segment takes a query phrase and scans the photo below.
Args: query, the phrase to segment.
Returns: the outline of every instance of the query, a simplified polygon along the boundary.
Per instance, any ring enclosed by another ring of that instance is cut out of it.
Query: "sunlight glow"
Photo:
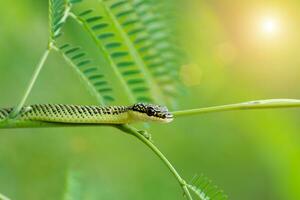
[[[280,31],[280,25],[279,20],[274,17],[265,17],[267,18],[263,18],[260,23],[260,27],[262,34],[264,34],[266,36],[271,36],[278,35]]]

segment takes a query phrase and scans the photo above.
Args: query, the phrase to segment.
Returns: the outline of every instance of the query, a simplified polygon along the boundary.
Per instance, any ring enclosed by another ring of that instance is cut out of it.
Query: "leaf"
[[[149,4],[148,1],[140,0],[106,0],[98,1],[102,12],[99,13],[90,9],[84,11],[78,14],[71,13],[70,15],[87,31],[100,51],[102,56],[117,77],[125,95],[130,103],[141,102],[149,102],[163,104],[173,106],[177,96],[178,96],[179,80],[178,72],[181,65],[178,61],[178,56],[173,48],[174,46],[170,39],[171,32],[169,30],[165,19],[158,14],[155,13],[156,7],[153,3]]]
[[[224,192],[217,187],[218,186],[213,185],[211,181],[207,178],[202,175],[200,176],[196,175],[191,182],[191,184],[187,184],[187,186],[190,190],[194,192],[197,197],[201,200],[227,200],[228,198],[224,193]]]
[[[60,49],[68,63],[73,66],[76,71],[84,81],[92,94],[96,95],[99,102],[103,105],[108,104],[115,100],[113,93],[113,89],[105,74],[101,72],[101,68],[94,63],[88,56],[88,53],[84,51],[81,47],[75,47],[69,44],[65,44],[61,46],[60,45]]]
[[[105,5],[107,11],[125,34],[125,38],[127,38],[127,44],[132,47],[130,49],[137,59],[138,65],[144,67],[147,72],[151,75],[152,83],[153,87],[157,86],[159,88],[155,90],[156,94],[162,93],[164,100],[171,98],[177,97],[177,91],[179,80],[178,72],[182,63],[178,62],[178,53],[175,53],[174,45],[171,40],[171,35],[175,35],[170,30],[170,26],[158,12],[155,12],[158,3],[152,3],[148,0],[105,0],[103,4]]]
[[[74,4],[79,3],[84,1],[82,0],[69,0],[67,1],[71,4]]]
[[[180,90],[184,89],[180,81],[179,72],[181,67],[184,63],[186,59],[186,56],[184,51],[180,44],[179,39],[177,27],[177,20],[180,15],[177,7],[181,5],[180,3],[176,4],[171,0],[132,0],[136,9],[154,44],[154,47],[157,51],[163,63],[164,69],[157,73],[168,74],[168,77],[171,77],[171,84],[176,87],[177,91],[173,92],[180,92]],[[170,84],[167,78],[164,76],[162,82],[167,82]]]
[[[141,102],[153,102],[154,94],[152,94],[150,89],[152,86],[149,82],[148,75],[137,63],[135,57],[130,53],[130,48],[124,40],[119,31],[112,22],[111,18],[110,18],[105,15],[96,15],[93,10],[86,10],[78,15],[75,19],[80,22],[87,31],[92,38],[96,44],[102,55],[111,68],[114,72],[116,76],[119,80],[124,90],[123,91],[127,96],[130,102],[130,103]]]
[[[67,18],[72,5],[78,3],[82,2],[84,0],[49,0],[49,25],[50,39],[53,41],[61,35],[61,29]]]
[[[65,0],[49,0],[49,22],[50,36],[51,40],[55,40],[56,38],[60,36],[61,32],[61,28],[65,20],[65,16],[67,8],[67,3],[69,3]]]

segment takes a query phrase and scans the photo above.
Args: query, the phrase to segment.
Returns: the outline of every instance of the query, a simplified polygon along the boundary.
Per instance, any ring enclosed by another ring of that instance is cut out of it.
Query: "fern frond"
[[[122,28],[131,42],[138,55],[141,60],[142,66],[146,66],[148,72],[150,72],[151,76],[163,95],[164,102],[168,102],[169,105],[176,105],[176,99],[183,86],[180,81],[179,72],[180,68],[183,64],[181,59],[182,55],[178,53],[175,43],[172,39],[174,34],[174,32],[170,25],[161,13],[164,12],[156,12],[158,9],[161,2],[152,2],[148,0],[104,0],[107,12],[114,16],[115,20]]]
[[[84,0],[68,0],[70,4],[74,4],[82,2]]]
[[[61,29],[67,18],[70,11],[72,5],[78,3],[82,2],[84,0],[49,0],[49,24],[50,40],[54,41],[57,38],[61,35]]]
[[[115,100],[113,94],[113,90],[105,74],[101,72],[101,68],[98,66],[89,58],[87,53],[80,47],[74,47],[69,44],[65,44],[59,47],[59,48],[67,62],[72,66],[84,81],[87,85],[92,94],[96,95],[99,102],[103,105],[107,104]]]
[[[209,179],[202,175],[200,176],[196,175],[191,182],[191,184],[187,184],[187,186],[190,190],[194,192],[197,197],[201,200],[228,200],[228,198],[224,193],[224,192],[214,185],[212,183]]]
[[[119,80],[130,102],[152,102],[170,105],[174,105],[174,100],[178,93],[178,83],[180,79],[178,73],[180,64],[177,61],[178,54],[174,54],[173,46],[169,39],[171,33],[168,29],[168,27],[163,18],[154,12],[155,9],[145,0],[105,0],[98,1],[102,11],[100,15],[90,9],[83,12],[77,15],[73,13],[69,14],[85,28],[101,52],[102,56],[112,69]]]
[[[120,81],[125,93],[129,99],[130,103],[139,102],[153,102],[152,97],[155,97],[151,92],[150,88],[151,86],[147,80],[147,74],[145,74],[137,64],[131,54],[129,48],[126,44],[114,25],[104,14],[100,16],[95,14],[93,10],[87,10],[76,16],[72,14],[73,18],[80,22],[83,26],[88,32],[93,39],[103,56],[109,64]]]
[[[126,40],[127,44],[130,48],[131,52],[136,59],[136,61],[146,73],[148,73],[151,84],[155,91],[156,95],[160,94],[161,98],[161,102],[165,103],[168,92],[167,89],[173,86],[172,81],[173,80],[166,66],[167,63],[162,59],[161,53],[154,47],[156,47],[151,35],[152,33],[147,28],[143,22],[141,17],[138,12],[134,3],[130,0],[106,0],[104,5],[108,14],[114,19],[114,23],[116,23],[120,30],[123,34],[123,38]]]
[[[164,59],[164,54],[167,54],[168,51],[172,50],[172,45],[169,39],[170,38],[172,33],[171,29],[169,25],[162,16],[161,12],[156,12],[156,9],[158,2],[156,4],[152,3],[148,0],[131,0],[134,8],[149,35],[150,39],[153,43],[153,47],[159,54],[158,56],[162,59]]]
[[[149,83],[152,87],[152,91],[155,95],[160,103],[165,103],[164,94],[161,85],[157,79],[152,69],[157,66],[158,63],[149,63],[144,57],[148,57],[153,55],[153,45],[147,32],[145,29],[131,2],[127,0],[106,0],[103,4],[109,17],[110,17],[120,33],[129,49],[131,54],[135,61],[140,67],[144,74],[148,74],[147,78]]]
[[[61,28],[65,20],[66,16],[65,17],[68,6],[68,4],[67,0],[49,0],[49,28],[50,36],[51,40],[55,40],[56,38],[60,36],[61,32]]]

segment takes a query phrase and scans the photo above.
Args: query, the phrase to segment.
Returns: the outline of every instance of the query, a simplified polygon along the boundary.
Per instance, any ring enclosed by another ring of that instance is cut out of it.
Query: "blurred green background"
[[[300,98],[300,58],[299,54],[300,42],[300,2],[295,0],[255,0],[251,1],[241,0],[187,0],[183,1],[173,0],[179,9],[176,23],[180,30],[181,41],[189,55],[189,61],[181,69],[182,79],[189,93],[179,98],[179,109],[200,107],[258,99],[279,98]],[[152,152],[134,138],[111,128],[86,128],[64,128],[0,130],[0,192],[13,199],[31,200],[36,199],[50,200],[63,198],[65,187],[65,179],[70,169],[77,175],[83,195],[82,199],[142,199],[146,200],[159,199],[183,199],[180,187],[167,169]],[[196,174],[204,174],[227,193],[230,199],[255,200],[300,200],[300,110],[262,110],[260,111],[242,111],[181,118],[168,125],[160,124],[152,124],[150,130],[156,143],[185,178],[189,180]],[[46,45],[48,36],[47,1],[24,0],[1,1],[0,11],[2,15],[0,19],[0,75],[1,107],[9,107],[17,104]],[[96,100],[89,94],[76,74],[55,52],[49,58],[29,98],[27,103],[60,103],[97,104]],[[86,43],[86,39],[77,31],[78,27],[69,20],[66,29],[66,39],[80,43]],[[115,103],[122,104],[126,100],[120,99]]]

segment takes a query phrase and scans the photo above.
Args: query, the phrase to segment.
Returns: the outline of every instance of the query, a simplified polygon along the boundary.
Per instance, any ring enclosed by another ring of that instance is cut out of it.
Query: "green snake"
[[[131,106],[91,106],[75,105],[53,104],[38,104],[34,105],[26,106],[22,108],[20,113],[17,117],[18,120],[23,121],[40,121],[45,122],[68,123],[100,124],[125,124],[137,122],[158,122],[167,123],[172,121],[173,117],[166,107],[152,104],[138,103]],[[0,121],[7,119],[14,108],[0,108]]]

